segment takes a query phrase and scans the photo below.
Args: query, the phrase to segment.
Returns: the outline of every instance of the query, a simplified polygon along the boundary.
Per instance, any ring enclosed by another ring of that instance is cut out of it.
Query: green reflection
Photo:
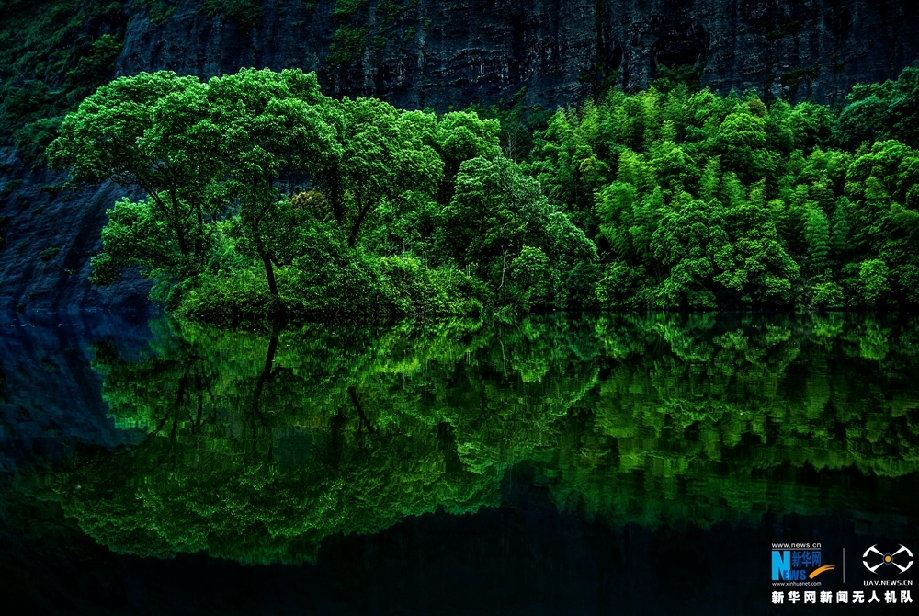
[[[438,509],[461,513],[514,500],[507,474],[520,468],[562,508],[620,523],[671,524],[756,520],[766,511],[810,513],[849,511],[892,513],[915,506],[898,486],[913,482],[919,469],[919,324],[914,320],[837,315],[789,316],[661,315],[534,318],[509,326],[458,320],[428,327],[369,328],[314,326],[270,336],[159,322],[147,355],[123,358],[111,343],[97,346],[94,366],[104,377],[103,394],[118,425],[143,429],[148,436],[138,447],[83,455],[62,479],[63,508],[95,539],[114,550],[163,556],[196,550],[252,563],[312,561],[324,537],[335,533],[376,533],[405,517]]]

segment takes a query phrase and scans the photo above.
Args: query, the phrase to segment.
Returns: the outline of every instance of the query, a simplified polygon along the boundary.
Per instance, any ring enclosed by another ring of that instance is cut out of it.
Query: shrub
[[[47,261],[53,258],[60,252],[61,248],[57,246],[53,246],[45,249],[40,252],[38,256],[42,261]]]
[[[418,258],[395,256],[379,258],[380,292],[386,303],[390,304],[396,314],[408,316],[423,317],[458,315],[466,316],[480,314],[482,310],[481,291],[471,277],[454,267],[428,268]]]

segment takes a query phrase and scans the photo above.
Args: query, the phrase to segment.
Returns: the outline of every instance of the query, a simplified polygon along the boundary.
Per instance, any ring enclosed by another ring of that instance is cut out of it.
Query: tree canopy
[[[160,282],[155,291],[170,310],[190,318],[231,322],[275,314],[294,318],[435,316],[497,312],[507,314],[562,308],[659,309],[794,308],[873,308],[911,305],[919,299],[919,159],[911,136],[915,119],[906,111],[918,69],[909,68],[894,82],[856,88],[841,113],[815,103],[764,102],[752,93],[724,97],[669,80],[632,95],[613,90],[601,98],[553,114],[526,139],[534,147],[520,164],[506,157],[499,140],[508,128],[471,110],[443,114],[401,110],[374,98],[332,100],[321,93],[314,74],[245,70],[206,81],[165,72],[122,77],[100,88],[63,121],[59,138],[49,147],[50,160],[81,182],[111,181],[143,191],[117,201],[103,234],[104,251],[94,260],[94,282],[107,284],[132,265]]]

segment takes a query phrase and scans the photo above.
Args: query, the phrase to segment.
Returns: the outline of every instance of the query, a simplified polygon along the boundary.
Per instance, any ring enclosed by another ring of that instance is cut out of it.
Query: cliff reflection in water
[[[558,508],[618,525],[633,522],[648,526],[757,521],[766,513],[915,515],[915,498],[895,485],[919,466],[919,321],[829,314],[797,317],[676,315],[532,318],[511,326],[456,322],[427,327],[368,328],[313,326],[272,336],[154,323],[155,336],[145,353],[123,357],[110,342],[96,345],[94,367],[104,377],[103,396],[119,426],[141,428],[148,434],[139,445],[82,452],[58,478],[64,511],[96,540],[115,551],[160,556],[199,551],[248,563],[312,561],[329,535],[379,532],[404,518],[441,509],[458,514],[506,504],[513,496],[506,478],[514,472],[543,488]]]

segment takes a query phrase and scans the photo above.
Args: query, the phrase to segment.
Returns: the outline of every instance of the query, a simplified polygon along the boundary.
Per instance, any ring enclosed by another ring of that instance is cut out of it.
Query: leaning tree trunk
[[[275,297],[277,297],[279,293],[273,269],[273,266],[270,259],[266,254],[262,253],[261,257],[264,264],[268,284],[270,293]]]

